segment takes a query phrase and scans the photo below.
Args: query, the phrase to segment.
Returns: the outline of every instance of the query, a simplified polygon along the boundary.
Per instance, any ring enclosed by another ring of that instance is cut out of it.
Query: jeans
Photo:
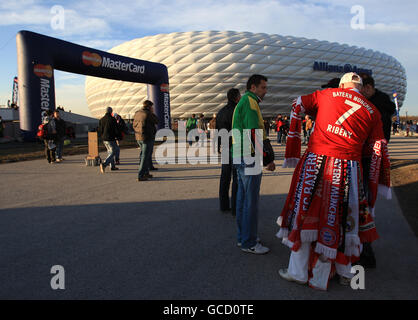
[[[282,134],[281,131],[277,131],[277,143],[281,144],[279,143],[281,143],[281,138]]]
[[[206,132],[202,131],[204,132],[199,133],[199,136],[198,141],[200,141],[200,146],[204,147],[204,143],[207,139],[207,135]],[[196,144],[199,145],[199,143]]]
[[[234,165],[236,169],[238,178],[238,187],[236,203],[236,215],[238,231],[237,237],[237,241],[241,243],[244,249],[250,248],[256,245],[258,225],[258,216],[259,196],[261,183],[262,173],[255,175],[245,175],[245,168],[254,167],[254,165],[246,165],[242,160],[242,163]]]
[[[56,158],[58,159],[62,159],[62,153],[64,141],[64,137],[60,137],[55,140],[56,145]]]
[[[109,165],[110,163],[111,167],[112,168],[116,167],[115,166],[115,163],[114,158],[116,151],[118,147],[116,143],[116,141],[103,141],[104,144],[107,150],[108,155],[104,163],[103,163],[105,167]]]
[[[154,168],[152,161],[152,157],[154,146],[155,140],[153,139],[147,142],[150,144],[148,145],[150,150],[149,150],[148,155],[148,159],[149,169],[147,170]]]
[[[307,132],[307,141],[308,143],[312,132],[312,129],[308,129]]]
[[[119,161],[120,153],[120,151],[119,142],[116,142],[115,158],[115,161]]]
[[[137,140],[137,142],[141,150],[140,153],[139,161],[139,165],[138,178],[142,178],[147,174],[149,174],[149,171],[151,166],[151,162],[152,152],[154,141],[152,140],[147,141],[143,141]]]

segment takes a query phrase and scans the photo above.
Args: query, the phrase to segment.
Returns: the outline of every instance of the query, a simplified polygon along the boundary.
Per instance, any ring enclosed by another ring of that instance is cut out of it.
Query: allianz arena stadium
[[[398,102],[400,107],[405,99],[407,85],[404,67],[394,58],[384,53],[349,45],[296,37],[244,32],[197,31],[162,34],[132,40],[112,48],[109,52],[134,58],[165,64],[168,68],[171,111],[172,118],[185,118],[194,113],[210,117],[226,104],[226,92],[233,87],[240,89],[241,93],[245,92],[246,83],[250,75],[257,73],[265,75],[268,79],[268,92],[260,107],[264,117],[272,117],[280,113],[289,113],[292,100],[297,96],[310,93],[319,89],[331,79],[350,71],[371,73],[375,80],[376,87],[390,95],[396,90],[398,97]],[[86,77],[86,96],[89,109],[94,117],[102,117],[107,106],[112,106],[113,110],[126,119],[132,119],[135,112],[147,97],[147,85],[143,84],[118,81],[92,77]]]

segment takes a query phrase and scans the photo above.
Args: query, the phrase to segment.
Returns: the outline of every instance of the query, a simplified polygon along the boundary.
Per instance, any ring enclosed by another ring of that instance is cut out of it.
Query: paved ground
[[[161,166],[153,181],[136,182],[138,149],[128,149],[121,152],[122,163],[119,171],[100,174],[98,167],[86,167],[82,156],[69,156],[64,163],[49,165],[45,159],[0,165],[1,179],[0,210],[0,299],[254,299],[418,299],[418,246],[417,239],[403,217],[396,198],[391,201],[379,200],[376,211],[378,230],[381,237],[374,245],[378,262],[378,269],[366,271],[366,290],[356,290],[340,286],[335,280],[331,283],[328,292],[321,292],[281,280],[277,270],[288,265],[289,250],[274,236],[278,229],[275,222],[284,203],[293,170],[279,168],[274,174],[265,172],[262,183],[259,234],[264,244],[271,248],[271,252],[263,257],[244,253],[236,247],[235,234],[236,229],[233,217],[218,211],[218,186],[220,164],[173,164]],[[395,137],[391,143],[392,157],[418,157],[418,146],[414,140]],[[65,268],[66,290],[52,291],[50,270],[53,265],[61,265]],[[274,146],[278,154],[276,164],[280,166],[283,160],[283,147]]]

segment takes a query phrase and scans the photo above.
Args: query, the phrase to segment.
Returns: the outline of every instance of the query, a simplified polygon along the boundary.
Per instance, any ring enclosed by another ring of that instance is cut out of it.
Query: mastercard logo
[[[169,85],[167,84],[161,84],[160,88],[161,92],[169,92]]]
[[[82,60],[84,64],[88,66],[91,65],[95,67],[97,67],[101,65],[102,63],[102,57],[96,53],[91,53],[87,51],[84,51],[82,54]]]
[[[53,70],[51,66],[49,65],[36,64],[34,67],[34,72],[37,76],[42,77],[46,77],[51,78],[53,74]]]

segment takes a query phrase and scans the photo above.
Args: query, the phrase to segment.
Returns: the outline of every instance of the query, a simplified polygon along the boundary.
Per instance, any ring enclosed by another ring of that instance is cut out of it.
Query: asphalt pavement
[[[156,165],[159,169],[151,181],[137,182],[139,149],[122,149],[120,170],[101,174],[98,167],[86,167],[83,155],[67,156],[63,163],[49,164],[45,159],[4,164],[0,164],[0,299],[209,299],[213,300],[328,299],[418,299],[418,244],[417,239],[403,216],[394,192],[392,200],[377,199],[376,221],[380,239],[373,244],[377,259],[377,269],[366,270],[364,290],[355,290],[340,285],[333,279],[327,292],[317,291],[306,286],[290,283],[280,278],[277,270],[287,266],[290,251],[274,236],[278,230],[276,223],[288,192],[293,169],[281,169],[285,147],[275,145],[277,170],[273,173],[263,172],[259,218],[259,236],[263,244],[272,250],[266,255],[259,256],[242,252],[236,245],[236,224],[233,216],[219,211],[218,196],[220,165],[212,158],[213,163],[189,164],[184,157],[177,157],[175,164]],[[418,157],[418,140],[396,137],[391,142],[392,157]],[[52,290],[51,283],[55,275],[51,272],[51,267],[61,265],[65,273],[65,289]],[[173,145],[166,143],[165,147],[170,151]]]

